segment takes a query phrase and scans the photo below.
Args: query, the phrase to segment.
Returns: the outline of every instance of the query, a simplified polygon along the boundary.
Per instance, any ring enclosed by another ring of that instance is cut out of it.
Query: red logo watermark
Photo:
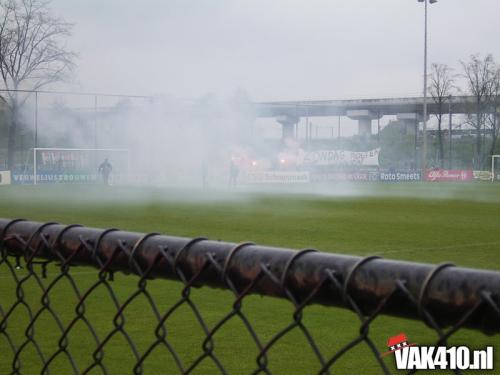
[[[382,356],[385,356],[392,353],[405,347],[417,345],[414,343],[409,343],[407,336],[403,333],[399,334],[388,338],[387,343],[388,351],[382,354]]]
[[[382,354],[382,357],[392,353],[394,354],[397,369],[402,370],[485,370],[492,370],[494,362],[494,350],[493,346],[487,346],[482,349],[471,349],[466,346],[453,346],[449,347],[443,346],[421,346],[414,343],[410,343],[406,334],[402,333],[391,337],[387,341],[388,351]]]

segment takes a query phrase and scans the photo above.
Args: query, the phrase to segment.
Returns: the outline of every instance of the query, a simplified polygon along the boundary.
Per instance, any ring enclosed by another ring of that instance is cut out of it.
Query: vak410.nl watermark
[[[466,346],[453,346],[449,347],[443,346],[421,346],[409,342],[407,336],[403,333],[389,338],[387,344],[389,350],[382,355],[384,356],[394,353],[396,365],[398,370],[479,370],[493,370],[493,355],[494,351],[492,346],[488,346],[483,349],[471,349]]]

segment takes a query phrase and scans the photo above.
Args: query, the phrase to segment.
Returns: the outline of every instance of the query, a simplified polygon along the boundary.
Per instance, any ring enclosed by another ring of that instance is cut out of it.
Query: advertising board
[[[333,172],[315,172],[310,174],[311,182],[343,182],[366,181],[377,181],[379,176],[378,177],[378,172],[373,171],[373,172],[362,171],[358,172],[346,171],[347,172],[339,171]]]
[[[473,176],[474,180],[485,181],[491,181],[492,179],[492,175],[491,171],[478,170],[474,170],[473,172]]]
[[[47,173],[38,173],[37,176],[37,183],[92,183],[97,181],[97,174],[76,174],[68,173],[70,174]],[[13,173],[11,180],[13,184],[33,184],[34,176],[33,174],[23,173]]]
[[[386,171],[380,173],[380,181],[391,182],[396,182],[421,181],[421,171]]]
[[[426,171],[425,176],[425,180],[434,182],[451,181],[462,182],[469,181],[473,181],[473,174],[472,170],[455,170],[439,169],[430,170]]]
[[[322,150],[306,152],[299,159],[298,164],[309,166],[379,166],[379,159],[380,147],[366,152],[360,152],[341,150]]]
[[[298,172],[286,171],[257,171],[255,172],[248,172],[246,175],[246,182],[250,184],[283,184],[306,183],[310,182],[309,176],[309,172],[304,172],[296,171]]]

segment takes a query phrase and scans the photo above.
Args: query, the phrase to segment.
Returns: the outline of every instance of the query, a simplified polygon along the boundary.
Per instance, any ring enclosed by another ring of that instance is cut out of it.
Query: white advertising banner
[[[350,166],[379,166],[379,158],[380,148],[376,149],[364,152],[359,152],[340,150],[324,150],[305,152],[299,163],[304,165],[317,166],[343,165]]]
[[[282,184],[305,183],[309,183],[309,172],[297,172],[275,171],[258,171],[254,172],[248,172],[246,175],[246,182],[252,184],[259,184],[263,183],[276,184]]]
[[[491,181],[492,179],[492,175],[491,171],[473,170],[473,176],[474,180],[487,181]]]
[[[0,185],[7,185],[11,184],[11,172],[9,171],[0,171]]]

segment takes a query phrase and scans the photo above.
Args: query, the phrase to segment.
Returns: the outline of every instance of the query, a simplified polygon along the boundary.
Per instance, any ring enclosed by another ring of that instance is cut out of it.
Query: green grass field
[[[314,247],[324,251],[362,255],[378,255],[389,258],[432,263],[451,261],[461,266],[500,270],[500,184],[382,184],[318,188],[302,193],[289,188],[286,194],[276,190],[271,192],[225,191],[212,192],[151,189],[142,192],[135,188],[83,186],[9,186],[0,188],[0,217],[73,223],[102,228],[112,227],[141,232],[157,232],[188,237],[201,236],[233,242],[250,241],[262,244],[295,248]],[[359,334],[359,322],[353,313],[343,309],[312,306],[305,309],[304,320],[325,357],[329,357]],[[255,361],[257,350],[241,322],[235,319],[215,335],[215,352],[230,374],[248,374],[257,368]],[[269,368],[273,374],[316,374],[320,366],[300,331],[295,330],[281,340],[269,353]],[[286,301],[253,296],[245,298],[243,310],[264,343],[292,321],[292,304]],[[192,312],[184,305],[167,322],[168,336],[186,368],[201,352],[203,334]],[[436,334],[420,322],[379,316],[370,327],[370,335],[380,351],[384,351],[388,336],[405,332],[412,342],[423,344],[436,342]],[[125,311],[127,330],[141,354],[154,339],[155,319],[145,297],[139,297]],[[234,299],[229,292],[201,288],[192,291],[192,298],[210,327],[230,311]],[[86,315],[101,338],[113,327],[112,320],[116,310],[104,288],[100,288],[88,300]],[[363,342],[343,356],[333,368],[335,374],[378,374],[381,370]],[[131,373],[133,356],[123,337],[117,335],[107,345],[103,362],[111,375]],[[68,281],[62,280],[51,293],[51,305],[65,326],[74,317],[76,297]],[[95,344],[84,324],[79,324],[69,336],[69,347],[80,369],[88,367]],[[147,283],[161,313],[180,299],[181,283],[154,279]],[[35,337],[46,356],[56,348],[60,333],[51,315],[44,311],[35,327]],[[146,361],[144,368],[146,374],[176,373],[173,360],[164,347],[158,347]],[[461,329],[449,343],[480,347],[490,344],[500,349],[500,337]],[[0,266],[0,306],[4,311],[15,299],[15,286],[5,266]],[[7,330],[18,345],[23,342],[27,313],[20,305],[9,321]],[[121,302],[138,288],[137,277],[117,274],[112,286]],[[41,368],[33,345],[29,343],[22,355],[22,374],[37,374]],[[90,268],[78,267],[70,271],[82,292],[97,280],[97,273]],[[5,336],[0,335],[0,374],[10,373],[11,354]],[[23,286],[27,301],[37,309],[42,291],[31,277]],[[51,366],[51,374],[70,374],[72,369],[62,354]],[[194,374],[212,374],[219,373],[208,359],[198,367]],[[45,284],[59,274],[54,265]],[[385,357],[386,364],[393,369],[393,357]],[[97,367],[91,374],[102,373]],[[20,277],[26,270],[18,270]]]

